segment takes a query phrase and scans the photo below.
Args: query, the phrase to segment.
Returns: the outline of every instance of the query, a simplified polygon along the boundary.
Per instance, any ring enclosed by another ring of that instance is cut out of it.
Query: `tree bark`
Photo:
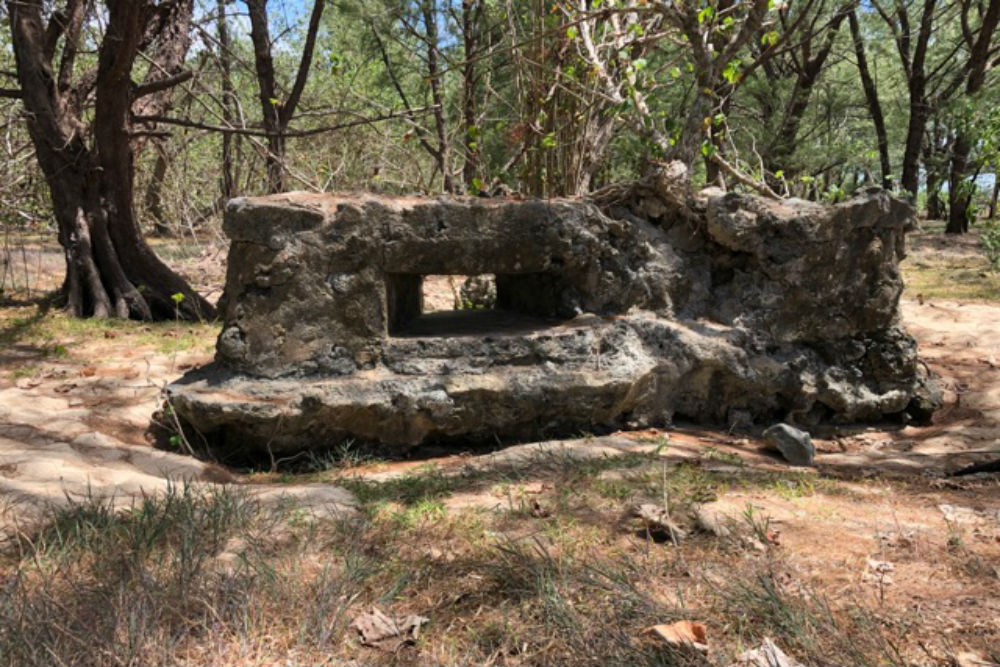
[[[465,138],[465,161],[463,167],[463,178],[465,190],[473,194],[480,194],[473,191],[477,180],[480,156],[479,143],[480,132],[476,125],[476,92],[477,84],[476,61],[479,52],[480,22],[483,6],[483,0],[463,0],[461,14],[464,62],[463,67],[463,122]]]
[[[949,177],[949,209],[948,222],[945,232],[953,234],[967,233],[973,217],[972,201],[976,188],[975,184],[969,182],[970,160],[973,144],[970,128],[960,127],[953,147]],[[985,84],[987,70],[992,67],[994,54],[992,41],[1000,20],[1000,0],[990,0],[971,48],[969,60],[966,68],[967,74],[965,89],[965,96],[972,97],[979,93]]]
[[[144,198],[145,209],[153,219],[153,233],[158,236],[165,237],[174,236],[174,231],[167,220],[163,205],[163,189],[162,185],[169,167],[169,161],[165,147],[158,141],[155,146],[157,156],[154,165],[152,176],[146,187]]]
[[[848,15],[849,24],[852,36],[858,68],[868,108],[876,133],[880,165],[881,186],[886,189],[891,189],[891,166],[889,155],[887,132],[883,112],[875,83],[871,75],[867,60],[864,43],[856,13],[852,8]]]
[[[234,109],[236,97],[232,76],[232,60],[231,45],[226,12],[228,0],[217,0],[217,17],[216,21],[221,85],[221,110],[224,123],[229,126],[235,126],[236,116]],[[223,132],[221,140],[221,165],[220,196],[223,203],[236,196],[236,177],[234,173],[234,142],[239,142],[241,137]]]
[[[439,44],[437,14],[438,10],[436,0],[423,0],[421,7],[426,39],[428,79],[430,83],[431,97],[434,106],[433,113],[437,143],[437,158],[442,174],[444,192],[455,193],[454,179],[451,171],[450,146],[447,136],[447,128],[444,109],[444,101],[441,89],[441,74],[439,66]]]
[[[68,310],[76,316],[196,319],[214,317],[214,308],[157,258],[143,238],[134,215],[134,155],[130,117],[138,88],[131,80],[132,67],[141,47],[151,42],[170,32],[166,23],[154,23],[165,14],[190,20],[192,0],[159,3],[120,0],[108,3],[105,33],[98,50],[96,72],[85,74],[73,84],[73,65],[86,15],[86,2],[70,0],[52,21],[71,16],[62,26],[43,23],[43,0],[7,0],[18,79],[22,88],[28,128],[40,166],[48,183],[67,267],[64,289]],[[86,126],[81,104],[92,88],[96,93],[92,125]],[[62,47],[59,70],[53,70],[54,41],[50,35],[61,33]],[[85,141],[92,135],[92,146]]]
[[[263,126],[268,135],[268,152],[266,159],[268,193],[277,193],[285,190],[285,179],[286,132],[301,98],[311,65],[317,34],[325,4],[324,0],[315,0],[311,15],[295,81],[287,97],[283,102],[279,97],[272,53],[272,45],[267,14],[267,0],[246,0],[251,27],[251,40],[253,44],[259,95],[263,119]]]
[[[924,0],[919,30],[912,58],[909,63],[908,71],[909,105],[909,118],[902,165],[901,187],[915,199],[919,186],[919,160],[927,122],[930,115],[930,107],[928,103],[926,90],[927,80],[925,69],[928,45],[931,37],[936,0]],[[898,12],[900,20],[905,22],[906,7],[900,2]]]
[[[772,172],[782,169],[788,171],[791,165],[789,163],[797,147],[799,130],[805,114],[809,107],[813,89],[823,70],[843,21],[847,16],[845,9],[839,9],[826,28],[826,33],[818,51],[813,55],[813,34],[807,34],[798,47],[801,52],[801,62],[793,51],[797,73],[790,98],[785,108],[777,131],[764,152],[765,166]]]
[[[998,206],[998,199],[1000,199],[1000,179],[994,168],[994,179],[988,214],[988,218],[991,220],[995,220]]]

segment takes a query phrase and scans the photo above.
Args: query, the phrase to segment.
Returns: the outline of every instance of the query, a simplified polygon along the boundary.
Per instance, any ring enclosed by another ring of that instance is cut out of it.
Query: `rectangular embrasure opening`
[[[471,335],[487,335],[495,333],[514,333],[550,325],[554,319],[563,319],[560,309],[562,290],[557,275],[543,273],[514,274],[483,274],[475,276],[436,274],[387,274],[387,288],[389,335],[409,337]]]

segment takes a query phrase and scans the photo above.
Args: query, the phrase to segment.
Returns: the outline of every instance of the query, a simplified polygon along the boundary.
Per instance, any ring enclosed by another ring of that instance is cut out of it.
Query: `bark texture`
[[[157,110],[166,107],[165,92],[184,76],[179,74],[194,0],[107,2],[104,32],[95,69],[73,75],[82,33],[91,18],[92,5],[84,0],[68,0],[46,20],[43,0],[7,0],[18,79],[22,89],[28,129],[41,168],[48,183],[67,267],[64,289],[68,311],[78,316],[197,319],[214,317],[214,307],[193,291],[186,281],[160,261],[143,239],[134,211],[134,154],[143,139],[137,138],[131,118],[134,106]],[[131,80],[133,65],[141,52],[151,61],[148,79],[139,85]],[[93,118],[88,124],[83,106],[93,98]]]

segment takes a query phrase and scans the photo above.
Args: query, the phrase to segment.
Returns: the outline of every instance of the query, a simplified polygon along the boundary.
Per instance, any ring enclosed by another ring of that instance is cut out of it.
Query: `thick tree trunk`
[[[68,269],[64,285],[68,311],[78,316],[197,319],[214,317],[214,308],[157,258],[143,239],[133,211],[133,151],[128,127],[135,88],[129,76],[151,11],[145,2],[110,2],[106,20],[106,33],[98,52],[92,148],[85,144],[89,132],[65,98],[71,73],[61,66],[57,84],[42,18],[41,1],[10,0],[8,5],[18,77],[21,84],[29,133],[35,146],[38,163],[48,183]],[[62,62],[72,61],[77,34],[67,33]]]

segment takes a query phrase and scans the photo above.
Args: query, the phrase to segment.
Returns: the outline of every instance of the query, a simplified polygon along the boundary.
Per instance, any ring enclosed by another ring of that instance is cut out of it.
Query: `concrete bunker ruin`
[[[226,210],[224,229],[232,241],[215,364],[191,372],[167,389],[172,406],[186,424],[228,451],[326,449],[348,438],[404,449],[429,441],[531,440],[595,429],[665,425],[678,418],[716,424],[766,425],[780,419],[808,426],[820,422],[928,418],[935,405],[917,364],[915,342],[899,328],[897,305],[902,286],[898,265],[913,212],[908,205],[876,190],[832,208],[797,200],[774,202],[750,196],[709,192],[693,195],[661,175],[618,191],[614,199],[540,201],[293,194],[234,200]],[[421,283],[427,275],[495,275],[494,307],[425,313]]]

